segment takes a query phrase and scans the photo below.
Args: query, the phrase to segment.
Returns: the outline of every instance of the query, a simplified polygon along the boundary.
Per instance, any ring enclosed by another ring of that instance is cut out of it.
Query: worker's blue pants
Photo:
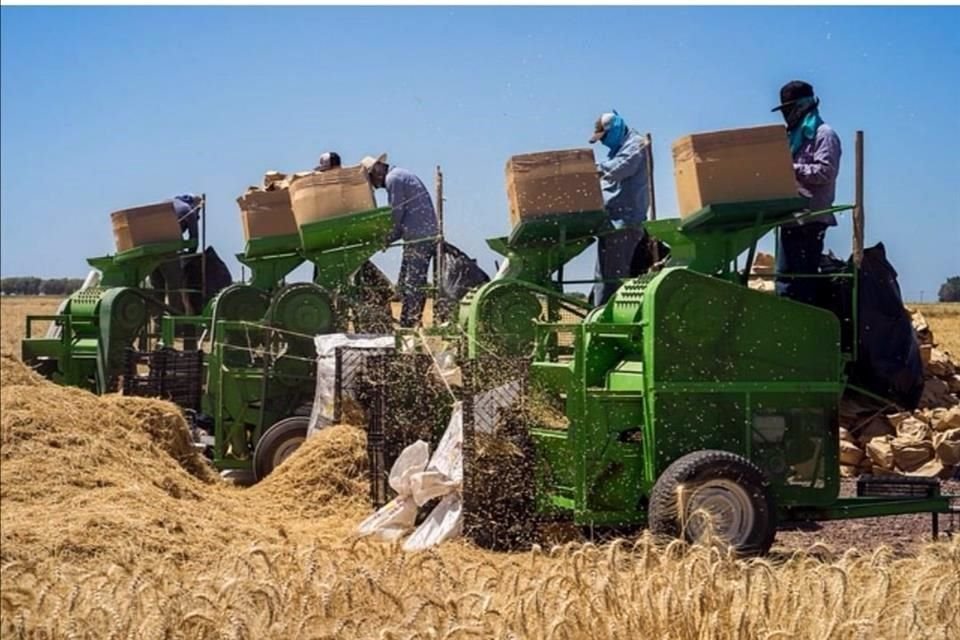
[[[818,274],[827,225],[813,222],[801,225],[780,227],[776,270],[778,275]],[[777,278],[776,283],[776,291],[778,295],[809,304],[816,303],[819,281],[814,278]]]
[[[642,227],[631,227],[600,236],[598,240],[598,257],[595,270],[595,278],[599,281],[594,286],[592,295],[593,305],[598,306],[606,302],[621,286],[621,280],[640,273],[631,273],[631,268],[636,252],[641,248],[641,243],[645,242],[646,233]],[[648,263],[643,270],[649,267]]]
[[[404,243],[400,274],[398,280],[398,288],[402,301],[400,323],[401,327],[414,327],[420,324],[426,299],[427,278],[431,261],[436,253],[436,243],[428,241]]]

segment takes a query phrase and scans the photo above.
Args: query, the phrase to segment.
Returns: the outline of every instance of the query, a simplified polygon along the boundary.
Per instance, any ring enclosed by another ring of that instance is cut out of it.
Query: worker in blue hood
[[[593,305],[604,304],[619,287],[623,279],[641,274],[649,269],[652,261],[643,225],[649,207],[648,146],[640,132],[628,127],[622,117],[615,111],[602,114],[597,120],[590,144],[601,142],[608,150],[607,158],[598,163],[605,209],[608,216],[607,227],[598,239],[598,258],[596,268],[596,282],[593,292]]]

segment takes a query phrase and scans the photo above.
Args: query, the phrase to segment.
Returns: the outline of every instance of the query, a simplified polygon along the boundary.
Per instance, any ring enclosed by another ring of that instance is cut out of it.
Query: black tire
[[[650,495],[648,516],[650,530],[657,535],[685,538],[693,543],[703,534],[706,520],[697,511],[702,507],[711,510],[723,510],[733,515],[725,521],[721,517],[714,533],[740,553],[747,555],[764,554],[771,548],[776,532],[776,505],[770,491],[769,482],[761,469],[747,459],[730,452],[715,450],[704,450],[688,454],[674,461],[657,480]],[[687,495],[683,505],[680,504],[682,495]]]
[[[253,469],[256,482],[264,479],[295,450],[301,445],[306,438],[309,424],[309,416],[295,416],[278,421],[263,433],[255,448],[253,459]]]

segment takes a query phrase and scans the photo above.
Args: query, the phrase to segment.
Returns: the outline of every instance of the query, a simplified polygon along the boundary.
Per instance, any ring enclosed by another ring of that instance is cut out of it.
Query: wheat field
[[[459,540],[427,552],[403,553],[397,545],[357,538],[352,531],[367,512],[365,432],[345,424],[320,431],[262,483],[244,490],[224,483],[193,453],[179,409],[165,402],[115,396],[100,397],[47,383],[14,359],[26,312],[53,312],[56,300],[2,300],[2,354],[0,369],[0,638],[247,638],[504,639],[592,638],[955,639],[960,629],[960,540],[917,545],[909,554],[896,554],[889,548],[837,549],[818,544],[799,550],[778,548],[766,559],[739,559],[717,547],[658,542],[645,534],[600,545],[578,542],[539,545],[512,553],[493,553]],[[936,314],[927,316],[940,341],[943,335]]]

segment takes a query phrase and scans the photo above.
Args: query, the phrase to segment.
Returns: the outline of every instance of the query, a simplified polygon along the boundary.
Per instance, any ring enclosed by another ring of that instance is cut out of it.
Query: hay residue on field
[[[285,504],[291,517],[300,519],[343,516],[346,512],[359,514],[368,508],[369,482],[367,473],[366,439],[364,430],[348,425],[334,425],[321,430],[311,437],[273,472],[262,481],[247,491],[250,498],[259,501]]]
[[[157,638],[501,638],[874,638],[951,637],[960,625],[960,539],[924,546],[911,557],[897,558],[887,549],[837,554],[823,548],[744,561],[718,550],[675,542],[665,547],[646,535],[601,546],[572,544],[509,554],[485,552],[461,540],[411,555],[394,546],[352,536],[358,520],[368,512],[364,432],[342,424],[319,432],[256,488],[238,489],[195,469],[182,416],[168,403],[119,397],[101,397],[41,381],[12,359],[4,358],[0,431],[0,637]]]

